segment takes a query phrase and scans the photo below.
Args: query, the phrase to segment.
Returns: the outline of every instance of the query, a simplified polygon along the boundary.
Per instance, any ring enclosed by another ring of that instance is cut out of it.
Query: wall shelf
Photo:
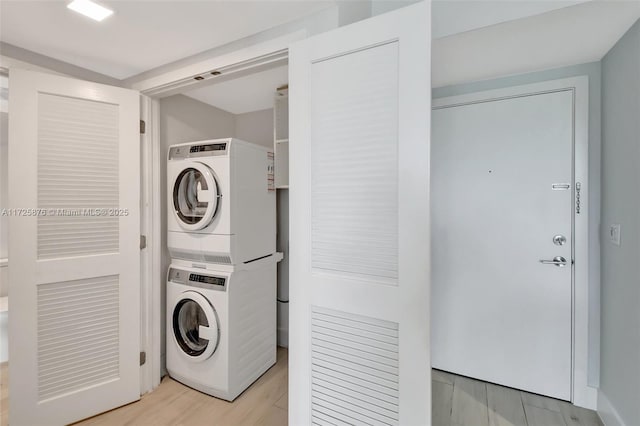
[[[288,91],[288,87],[277,89],[274,101],[274,147],[275,187],[278,189],[288,189],[289,177],[289,141]]]

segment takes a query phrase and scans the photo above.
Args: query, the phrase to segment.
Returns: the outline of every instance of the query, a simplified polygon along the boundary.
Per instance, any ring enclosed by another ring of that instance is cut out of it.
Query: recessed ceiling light
[[[70,3],[66,6],[70,9],[86,16],[97,21],[101,21],[109,16],[113,14],[113,11],[102,6],[90,0],[75,0]]]

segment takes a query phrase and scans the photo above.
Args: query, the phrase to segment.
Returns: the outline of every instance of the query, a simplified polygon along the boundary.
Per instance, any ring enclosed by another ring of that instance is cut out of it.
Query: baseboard
[[[288,348],[289,336],[288,330],[289,322],[289,307],[288,303],[284,302],[278,302],[277,315],[277,346]]]
[[[598,407],[598,395],[599,389],[594,387],[588,386],[583,387],[575,389],[574,398],[572,402],[574,405],[592,410],[597,411]]]
[[[603,392],[599,389],[598,398],[598,408],[597,412],[605,426],[626,426],[614,407]]]
[[[160,362],[161,374],[161,378],[169,374],[168,373],[166,366],[166,354],[164,353],[161,354]]]
[[[284,328],[279,328],[277,332],[277,346],[281,347],[288,348],[289,337],[288,333],[288,329]]]

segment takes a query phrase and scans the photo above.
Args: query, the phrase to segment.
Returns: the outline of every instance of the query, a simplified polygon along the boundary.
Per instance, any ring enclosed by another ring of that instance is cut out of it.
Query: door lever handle
[[[557,256],[552,259],[554,260],[540,260],[539,262],[543,264],[547,264],[554,265],[558,267],[562,267],[566,266],[567,262],[565,258],[561,256]]]

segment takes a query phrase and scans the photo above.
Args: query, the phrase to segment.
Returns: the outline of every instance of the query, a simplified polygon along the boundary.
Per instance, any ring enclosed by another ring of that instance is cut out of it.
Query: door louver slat
[[[119,113],[117,105],[42,93],[38,95],[39,112],[38,121],[38,208],[48,213],[37,217],[38,259],[62,258],[85,254],[115,253],[119,251],[119,218],[113,215],[91,216],[89,212],[81,209],[117,209],[119,205]],[[75,215],[69,216],[71,209],[77,210]]]
[[[312,423],[320,425],[398,425],[399,415],[399,382],[397,361],[398,357],[398,324],[391,322],[313,306],[311,317],[311,355]],[[362,357],[360,349],[370,350]]]
[[[311,265],[314,271],[397,285],[398,273],[398,43],[392,42],[377,47],[312,62],[310,79],[311,119],[311,194]],[[336,86],[335,81],[350,81]]]
[[[119,276],[113,275],[67,282],[43,284],[38,286],[37,293],[38,353],[38,400],[43,401],[119,378],[119,313],[117,308],[119,300]],[[101,311],[99,322],[93,321],[96,311]],[[60,297],[65,299],[64,309],[60,308]]]

